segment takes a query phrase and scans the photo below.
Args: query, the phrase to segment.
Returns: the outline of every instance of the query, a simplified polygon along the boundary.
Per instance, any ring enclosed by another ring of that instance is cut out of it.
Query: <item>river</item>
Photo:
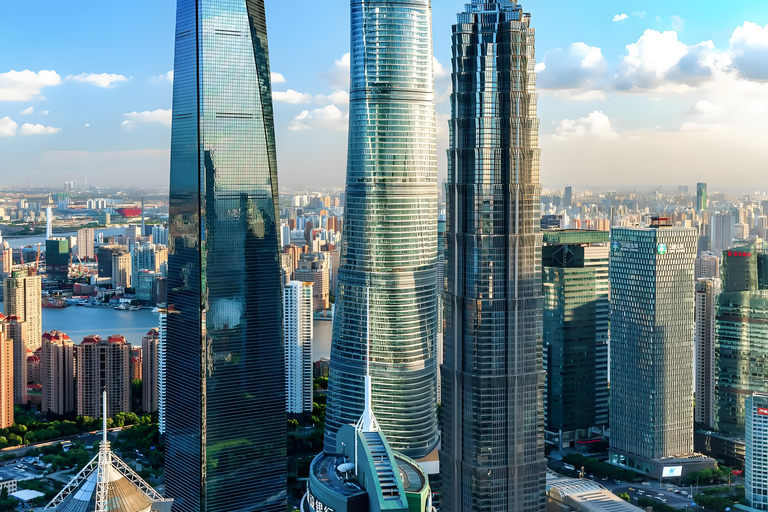
[[[141,346],[142,337],[152,328],[158,326],[158,314],[154,313],[147,309],[139,311],[119,311],[112,308],[91,308],[71,306],[66,308],[43,308],[43,332],[58,330],[67,334],[76,344],[80,343],[85,336],[95,334],[104,338],[114,334],[124,335],[130,344],[136,346]],[[315,320],[314,324],[313,347],[313,360],[330,359],[331,331],[332,322]]]

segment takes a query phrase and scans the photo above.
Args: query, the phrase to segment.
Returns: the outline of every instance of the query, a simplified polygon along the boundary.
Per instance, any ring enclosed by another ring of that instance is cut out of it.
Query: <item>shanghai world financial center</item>
[[[444,438],[438,428],[437,153],[430,0],[352,0],[350,110],[344,235],[333,330],[326,450],[334,451],[336,430],[358,419],[363,410],[367,333],[369,329],[374,412],[394,449],[414,458],[439,455],[445,512],[544,510],[541,236],[538,226],[540,186],[534,36],[530,18],[514,0],[470,1],[454,26],[445,273],[445,362],[442,372]],[[264,0],[178,0],[172,130],[168,290],[166,490],[178,511],[283,511],[286,506],[286,438],[277,171],[268,44]],[[365,293],[370,295],[371,318],[366,314]]]

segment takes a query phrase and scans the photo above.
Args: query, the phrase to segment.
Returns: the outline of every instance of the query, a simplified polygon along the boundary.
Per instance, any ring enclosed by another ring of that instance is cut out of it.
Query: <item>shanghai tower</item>
[[[263,0],[178,0],[175,54],[171,153],[167,338],[166,357],[166,495],[173,498],[175,512],[284,512],[286,504],[286,428],[281,278],[278,255],[277,174],[268,46]]]
[[[453,28],[452,112],[448,163],[444,363],[441,368],[444,415],[444,436],[440,452],[444,512],[537,512],[545,510],[545,472],[543,418],[543,349],[539,164],[537,104],[535,89],[535,33],[529,16],[515,0],[471,0]]]
[[[364,410],[364,380],[366,364],[366,313],[365,288],[370,288],[371,319],[371,372],[374,412],[393,450],[417,459],[431,453],[438,444],[436,331],[437,327],[436,268],[437,252],[437,192],[436,137],[430,0],[351,0],[351,81],[345,223],[333,330],[325,447],[332,452],[336,449],[335,433],[342,425],[356,422]]]

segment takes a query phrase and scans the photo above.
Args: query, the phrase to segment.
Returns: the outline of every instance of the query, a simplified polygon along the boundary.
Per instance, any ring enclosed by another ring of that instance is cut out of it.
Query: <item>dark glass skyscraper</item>
[[[336,433],[342,425],[356,422],[364,410],[364,379],[366,364],[366,288],[370,288],[371,364],[374,412],[393,449],[416,459],[429,454],[438,444],[436,331],[437,325],[436,263],[437,259],[437,196],[436,135],[430,0],[351,0],[351,71],[349,135],[345,222],[334,319],[325,446],[330,452],[336,451]]]
[[[171,164],[168,294],[168,314],[166,368],[166,492],[178,512],[284,511],[286,496],[284,365],[280,270],[278,254],[277,177],[268,47],[263,0],[178,0],[177,13]]]
[[[707,183],[697,183],[697,196],[696,209],[700,212],[706,210],[708,205],[707,188]]]
[[[535,92],[535,33],[528,16],[514,0],[472,0],[453,28],[453,81],[451,135],[448,163],[446,249],[445,334],[445,361],[441,369],[444,412],[444,436],[440,456],[445,512],[524,512],[545,510],[545,471],[543,414],[541,236],[537,96]]]

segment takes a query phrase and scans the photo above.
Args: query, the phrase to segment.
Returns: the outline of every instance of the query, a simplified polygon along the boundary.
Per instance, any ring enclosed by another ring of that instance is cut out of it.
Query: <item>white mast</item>
[[[356,426],[357,430],[361,432],[377,432],[380,430],[378,422],[374,416],[372,404],[372,381],[370,373],[370,308],[369,289],[366,287],[366,320],[367,324],[366,337],[366,364],[365,387],[365,406],[363,414],[358,422]]]

